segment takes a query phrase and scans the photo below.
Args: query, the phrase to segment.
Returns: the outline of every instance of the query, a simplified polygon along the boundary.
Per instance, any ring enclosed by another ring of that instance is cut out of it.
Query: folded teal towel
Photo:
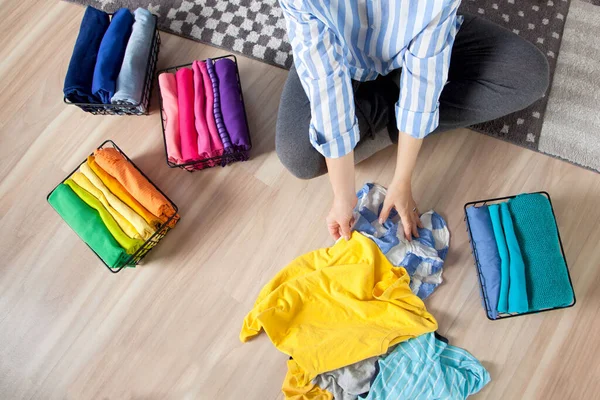
[[[571,305],[574,301],[574,294],[570,282],[566,265],[561,251],[556,224],[549,200],[543,194],[524,194],[511,199],[508,204],[517,238],[525,265],[525,274],[529,305],[529,311],[534,311]]]
[[[510,268],[510,276],[508,296],[508,313],[523,313],[529,310],[525,273],[525,266],[520,247],[515,231],[512,218],[507,204],[503,202],[500,206],[500,211],[503,228],[510,259],[509,270]]]
[[[494,235],[500,259],[500,277],[499,292],[497,306],[497,312],[504,313],[508,313],[508,299],[510,276],[510,260],[506,241],[500,215],[500,207],[497,203],[488,207]]]

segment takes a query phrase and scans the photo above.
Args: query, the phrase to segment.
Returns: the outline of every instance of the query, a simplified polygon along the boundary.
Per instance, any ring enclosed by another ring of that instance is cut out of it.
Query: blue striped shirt
[[[351,79],[367,82],[401,67],[400,95],[396,107],[397,128],[416,138],[423,138],[437,127],[439,118],[438,109],[439,97],[447,78],[452,45],[462,20],[456,13],[461,0],[280,0],[287,25],[297,71],[311,105],[310,142],[320,153],[329,158],[341,157],[351,152],[360,138],[354,105]]]

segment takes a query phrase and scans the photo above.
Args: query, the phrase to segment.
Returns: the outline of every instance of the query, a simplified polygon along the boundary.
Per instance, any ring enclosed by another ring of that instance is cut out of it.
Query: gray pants
[[[433,132],[440,132],[492,120],[527,107],[544,95],[548,85],[549,76],[547,58],[532,44],[506,29],[477,16],[464,15],[465,20],[456,37],[452,52],[448,80],[441,94],[439,102],[439,127]],[[292,67],[283,90],[279,110],[276,131],[276,151],[283,165],[298,178],[311,179],[327,172],[324,157],[313,148],[309,140],[310,104],[294,67]],[[355,159],[357,163],[398,140],[398,132],[396,126],[394,105],[399,96],[399,81],[401,69],[373,81],[361,83],[353,81],[355,106],[361,139],[356,148]]]

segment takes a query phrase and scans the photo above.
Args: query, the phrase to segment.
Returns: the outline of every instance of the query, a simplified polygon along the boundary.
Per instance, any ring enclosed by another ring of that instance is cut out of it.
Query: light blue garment
[[[498,312],[499,294],[501,290],[501,258],[492,222],[493,210],[491,206],[484,205],[480,207],[471,206],[466,209],[466,213],[468,218],[468,224],[473,241],[472,245],[477,255],[478,267],[481,279],[483,283],[482,288],[482,295],[486,300],[484,304],[487,303],[487,313],[489,318],[496,319]]]
[[[489,205],[489,211],[496,243],[501,262],[500,265],[500,284],[497,308],[497,312],[504,313],[508,313],[508,298],[510,283],[510,260],[506,241],[500,215],[500,208],[499,204]]]
[[[114,104],[129,104],[133,105],[140,104],[138,108],[141,112],[146,112],[145,107],[141,104],[146,75],[146,71],[148,67],[148,61],[152,45],[152,41],[155,30],[155,19],[151,12],[142,8],[138,8],[134,13],[135,22],[133,24],[131,34],[128,41],[123,60],[116,84],[116,91],[110,102]]]
[[[490,381],[490,375],[478,360],[465,350],[447,344],[435,338],[434,333],[427,333],[416,338],[408,340],[397,345],[394,351],[383,359],[379,361],[380,371],[372,385],[366,400],[419,400],[442,399],[454,400],[465,399],[469,396],[478,392]]]
[[[358,201],[354,211],[355,224],[352,229],[360,232],[374,241],[394,266],[401,266],[406,269],[411,279],[410,286],[412,292],[422,299],[427,298],[442,282],[443,264],[449,248],[450,234],[445,221],[442,217],[433,211],[426,212],[420,216],[424,227],[418,229],[420,237],[409,241],[404,238],[401,219],[393,209],[388,218],[382,225],[377,221],[387,192],[386,188],[376,184],[368,183],[357,193]]]
[[[510,280],[508,296],[508,313],[523,313],[529,310],[525,273],[525,266],[513,224],[512,218],[507,203],[501,203],[500,208],[501,220],[508,249],[510,261]]]
[[[402,67],[400,97],[396,105],[397,129],[417,138],[423,138],[437,127],[439,118],[438,99],[447,79],[452,46],[463,18],[456,15],[460,0],[401,0],[379,1],[362,0],[348,1],[339,0],[325,1],[280,0],[287,25],[297,71],[311,105],[310,142],[325,157],[337,158],[349,153],[359,140],[359,131],[356,117],[351,80],[368,81]]]

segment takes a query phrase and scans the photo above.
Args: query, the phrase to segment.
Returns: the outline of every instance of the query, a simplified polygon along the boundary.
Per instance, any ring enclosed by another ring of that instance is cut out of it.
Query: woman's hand
[[[332,207],[326,219],[327,226],[330,234],[336,240],[343,236],[347,240],[349,240],[351,236],[351,228],[354,222],[353,217],[353,210],[357,203],[357,198],[354,194],[343,199],[341,196],[335,196]]]
[[[405,238],[410,241],[412,236],[419,237],[417,227],[422,228],[423,226],[419,217],[419,212],[413,198],[410,180],[400,181],[395,180],[390,185],[387,192],[379,218],[379,222],[383,224],[387,219],[392,208],[395,208],[401,219],[404,231]]]

